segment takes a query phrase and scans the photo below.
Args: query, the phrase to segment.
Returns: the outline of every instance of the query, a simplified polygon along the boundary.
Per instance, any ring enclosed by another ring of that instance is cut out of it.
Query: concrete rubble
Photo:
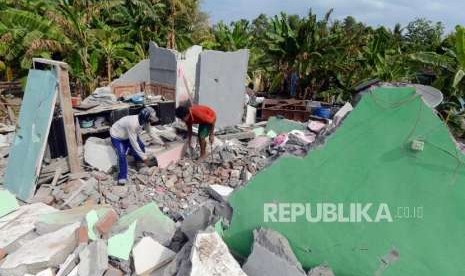
[[[298,275],[305,276],[305,271],[303,270],[301,265],[295,256],[286,238],[277,232],[269,229],[260,228],[260,229],[254,231],[254,242],[252,252],[243,267],[244,272],[251,276],[256,276],[267,275],[271,276],[290,275],[296,276]]]
[[[240,276],[246,276],[247,274],[242,270],[237,262],[229,252],[228,248],[219,235],[215,232],[210,233],[206,232],[197,233],[192,249],[191,256],[191,267],[190,276],[212,276],[217,275]]]
[[[49,273],[59,276],[78,275],[142,275],[163,276],[186,275],[245,275],[218,234],[202,231],[213,226],[218,230],[229,224],[233,211],[228,203],[229,196],[237,189],[247,184],[250,179],[280,156],[289,154],[302,155],[321,139],[318,133],[304,127],[289,133],[289,140],[278,149],[273,147],[273,139],[265,130],[263,123],[219,129],[210,154],[205,162],[195,162],[199,150],[185,152],[183,140],[186,130],[183,125],[173,124],[155,128],[159,140],[153,141],[150,137],[142,135],[150,150],[157,158],[158,166],[138,167],[129,159],[129,183],[124,186],[115,186],[115,173],[116,158],[109,142],[92,136],[88,139],[84,148],[84,160],[89,167],[76,174],[71,174],[65,158],[44,159],[39,178],[39,186],[32,203],[20,206],[4,206],[9,213],[0,218],[0,257],[4,259],[0,271],[14,275]],[[30,251],[44,246],[59,238],[62,242],[54,250]],[[310,141],[307,137],[316,138]]]
[[[142,61],[113,84],[123,84],[130,79],[153,82],[176,87],[183,94],[176,94],[176,102],[184,102],[193,97],[218,109],[233,109],[237,111],[219,115],[214,144],[207,146],[208,156],[204,161],[197,161],[199,153],[198,144],[189,152],[185,146],[186,126],[177,122],[153,127],[151,136],[147,132],[141,135],[147,151],[156,157],[156,165],[143,166],[128,156],[129,180],[125,186],[116,186],[117,158],[109,139],[91,136],[83,141],[81,171],[72,173],[67,158],[45,155],[40,166],[36,193],[30,202],[16,202],[13,196],[0,192],[0,223],[0,275],[112,276],[135,275],[167,276],[306,275],[293,253],[286,239],[278,233],[263,229],[256,230],[254,249],[242,269],[223,240],[223,230],[229,226],[233,212],[229,202],[235,191],[248,185],[249,180],[280,157],[290,155],[305,156],[309,150],[324,143],[333,122],[315,117],[305,123],[274,117],[264,122],[255,123],[258,109],[249,107],[253,114],[246,120],[246,124],[240,124],[246,103],[244,81],[249,52],[222,53],[214,51],[203,51],[199,46],[189,49],[184,56],[151,44],[151,59]],[[119,101],[108,86],[97,90],[84,103],[109,106]],[[0,185],[7,162],[9,148],[15,133],[0,133]],[[345,106],[337,115],[337,125],[350,110],[350,106]],[[330,276],[314,268],[312,275]],[[197,69],[202,72],[197,84]],[[227,60],[226,67],[219,60]],[[220,90],[224,99],[218,98]]]
[[[98,276],[102,276],[108,267],[108,263],[107,246],[105,241],[100,239],[95,241],[90,244],[83,250],[79,254],[80,262],[78,266],[78,275]]]
[[[15,276],[21,276],[26,273],[37,273],[49,267],[55,267],[62,263],[66,258],[74,249],[77,243],[75,235],[75,231],[79,227],[79,223],[75,223],[59,230],[33,239],[27,242],[14,252],[9,255],[7,255],[0,267],[0,274]]]
[[[156,241],[149,237],[144,237],[132,250],[133,254],[135,270],[137,275],[145,275],[154,271],[158,269],[171,261],[175,257],[176,253],[169,249],[165,247]]]

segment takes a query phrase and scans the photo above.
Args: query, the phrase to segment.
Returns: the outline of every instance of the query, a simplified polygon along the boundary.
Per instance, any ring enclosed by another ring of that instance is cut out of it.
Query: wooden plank
[[[58,66],[59,88],[60,104],[63,116],[63,122],[68,154],[68,160],[71,173],[77,173],[81,171],[81,167],[80,165],[76,137],[76,131],[74,121],[74,112],[72,106],[68,72],[65,66]]]

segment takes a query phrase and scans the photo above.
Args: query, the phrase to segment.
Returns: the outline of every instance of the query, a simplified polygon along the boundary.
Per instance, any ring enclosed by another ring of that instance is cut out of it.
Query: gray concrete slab
[[[249,54],[248,50],[241,50],[234,52],[206,51],[201,53],[198,65],[196,85],[196,98],[198,103],[212,107],[217,112],[217,127],[232,126],[241,123],[244,111],[246,78]]]

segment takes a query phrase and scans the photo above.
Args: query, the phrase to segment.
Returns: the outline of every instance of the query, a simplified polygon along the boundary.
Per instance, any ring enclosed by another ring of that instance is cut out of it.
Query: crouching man
[[[150,133],[150,125],[158,121],[155,110],[150,107],[144,107],[138,115],[132,115],[123,117],[113,124],[110,130],[111,141],[116,151],[118,158],[119,169],[118,178],[118,185],[126,185],[128,178],[128,166],[126,157],[128,153],[134,157],[136,161],[147,163],[148,161],[148,157],[145,151],[145,146],[139,136],[143,130],[145,130]]]
[[[193,124],[198,124],[198,139],[200,147],[200,159],[205,159],[206,155],[206,138],[209,137],[210,144],[214,142],[214,131],[216,120],[216,114],[214,110],[207,106],[199,105],[194,105],[190,107],[183,106],[179,106],[175,111],[176,117],[180,119],[186,123],[188,130],[188,143],[189,147],[191,146],[192,130]]]

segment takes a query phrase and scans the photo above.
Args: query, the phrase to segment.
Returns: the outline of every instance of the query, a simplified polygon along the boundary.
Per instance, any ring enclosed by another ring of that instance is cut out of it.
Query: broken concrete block
[[[28,205],[23,205],[17,210],[1,218],[0,219],[0,248],[2,248],[8,253],[15,251],[18,247],[17,241],[30,233],[34,231],[34,226],[36,222],[42,214],[51,213],[58,210],[42,203],[35,203]]]
[[[181,225],[181,231],[190,239],[188,240],[193,240],[198,231],[204,230],[212,223],[213,213],[213,209],[206,206],[201,206],[185,217]]]
[[[106,140],[95,137],[89,137],[86,141],[84,148],[84,159],[86,163],[95,168],[106,173],[110,172],[111,168],[117,166],[117,157],[115,152],[111,144]]]
[[[103,216],[110,208],[105,205],[95,205],[91,206],[83,206],[75,208],[64,210],[57,211],[40,215],[38,219],[35,223],[36,232],[40,235],[56,231],[66,225],[68,225],[78,221],[81,221],[85,218],[86,214],[95,209],[99,217]]]
[[[321,265],[311,269],[308,273],[307,276],[334,276],[334,274],[331,268],[327,266],[323,265]]]
[[[246,263],[244,264],[243,269],[245,273],[250,276],[256,276],[267,275],[271,276],[292,275],[299,275],[304,276],[306,275],[300,264],[294,254],[286,238],[274,230],[260,228],[260,229],[254,231],[254,242],[251,255],[248,258]]]
[[[112,229],[112,233],[120,233],[126,229],[135,221],[137,221],[136,234],[135,233],[136,238],[146,236],[144,233],[148,234],[157,241],[166,246],[169,244],[176,230],[176,224],[168,217],[162,213],[155,202],[152,202],[142,207],[135,210],[126,215],[122,216],[117,223]]]
[[[54,271],[50,268],[46,269],[36,274],[35,276],[55,276],[55,275]]]
[[[131,224],[127,230],[119,234],[115,235],[108,240],[108,255],[121,259],[125,260],[129,260],[129,255],[133,245],[135,237],[135,231],[137,224],[137,220]]]
[[[8,191],[6,190],[1,189],[0,192],[0,217],[2,217],[10,213],[19,208],[19,206],[15,196]]]
[[[144,237],[133,249],[133,254],[135,270],[137,275],[144,275],[152,272],[163,266],[169,262],[174,258],[176,254],[172,251],[149,237]]]
[[[209,194],[214,198],[219,201],[227,202],[229,196],[234,190],[234,189],[227,186],[214,184],[209,186],[208,189]]]
[[[242,270],[237,262],[230,253],[227,246],[216,232],[211,233],[198,233],[192,248],[191,257],[191,263],[192,267],[189,276],[213,276],[217,275],[240,276],[248,276]],[[290,274],[280,274],[283,275],[292,275]],[[267,275],[266,273],[261,275]]]
[[[77,181],[81,183],[75,191],[73,191],[69,197],[65,199],[63,206],[68,206],[72,208],[78,207],[80,205],[91,195],[93,191],[95,191],[96,187],[98,183],[96,179],[95,178],[91,178],[85,181],[81,179]]]
[[[108,262],[107,247],[105,241],[100,239],[93,242],[87,246],[84,250],[79,253],[80,262],[78,266],[78,275],[95,276],[102,276],[108,267]]]
[[[95,226],[96,230],[102,235],[106,235],[110,233],[111,227],[115,224],[118,219],[118,215],[114,209],[110,209],[105,215],[98,220]]]
[[[59,230],[36,238],[26,243],[20,248],[6,257],[5,260],[0,267],[0,275],[21,276],[26,273],[36,273],[48,267],[55,267],[62,263],[66,258],[76,247],[76,243],[75,230],[79,227],[79,223],[75,223]]]
[[[128,196],[128,192],[129,190],[128,186],[127,186],[116,185],[111,187],[111,193],[116,196],[120,198],[123,198]]]

